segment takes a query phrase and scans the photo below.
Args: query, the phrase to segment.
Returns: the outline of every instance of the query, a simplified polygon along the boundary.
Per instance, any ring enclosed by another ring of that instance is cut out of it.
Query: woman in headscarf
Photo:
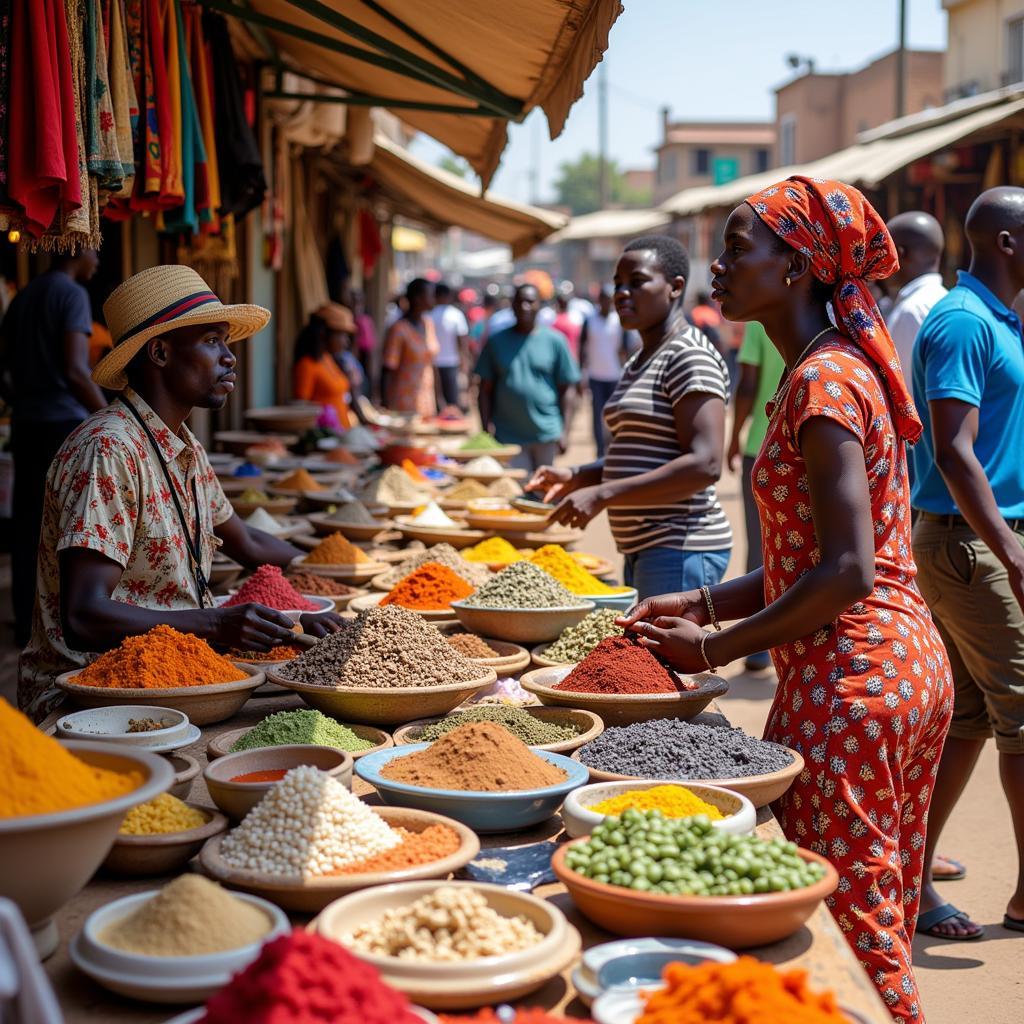
[[[794,177],[750,197],[727,219],[724,251],[712,265],[714,295],[729,321],[760,321],[788,366],[769,409],[770,425],[752,473],[765,561],[762,569],[727,583],[641,602],[622,619],[651,648],[683,672],[706,671],[769,647],[780,679],[764,737],[800,751],[807,766],[775,808],[786,836],[834,862],[841,880],[827,903],[897,1021],[924,1020],[911,967],[911,947],[922,881],[925,832],[932,785],[952,709],[952,688],[946,652],[914,580],[906,448],[922,431],[892,343],[866,283],[890,275],[897,265],[894,246],[880,217],[856,189],[837,182]],[[741,620],[718,632],[722,620]]]

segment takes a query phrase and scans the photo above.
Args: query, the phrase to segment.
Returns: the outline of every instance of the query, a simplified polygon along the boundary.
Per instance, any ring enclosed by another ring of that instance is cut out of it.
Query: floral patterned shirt
[[[18,705],[37,721],[48,715],[63,699],[53,683],[58,674],[85,666],[96,654],[69,649],[64,639],[60,618],[59,552],[73,547],[97,551],[121,567],[123,573],[112,595],[114,600],[158,610],[182,610],[198,608],[196,588],[178,515],[157,455],[137,420],[122,402],[117,401],[86,419],[66,440],[49,468],[38,557],[37,595],[31,640],[19,663]],[[213,531],[234,514],[202,446],[185,425],[176,436],[130,387],[123,393],[147,423],[174,484],[192,539],[195,535],[198,515],[202,570],[208,577],[215,548],[220,544]],[[198,509],[193,498],[191,481],[195,480]]]

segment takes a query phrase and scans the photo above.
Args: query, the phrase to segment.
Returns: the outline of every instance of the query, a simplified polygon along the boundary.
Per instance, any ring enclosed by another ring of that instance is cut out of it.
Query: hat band
[[[119,345],[139,333],[149,328],[172,320],[194,309],[208,304],[221,302],[213,292],[207,290],[193,293],[179,299],[150,316],[121,335],[115,341],[115,345]]]

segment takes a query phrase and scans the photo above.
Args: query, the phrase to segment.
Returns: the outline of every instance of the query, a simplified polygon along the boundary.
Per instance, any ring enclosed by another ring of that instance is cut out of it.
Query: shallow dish
[[[589,809],[594,805],[626,792],[642,791],[662,785],[683,786],[704,801],[717,807],[726,817],[712,822],[713,827],[728,834],[743,835],[750,834],[756,826],[756,811],[749,799],[742,795],[722,788],[676,780],[661,779],[629,782],[609,782],[586,785],[568,795],[562,810],[566,833],[573,838],[589,835],[607,816]]]
[[[300,557],[291,563],[291,569],[328,577],[347,584],[354,584],[368,581],[389,567],[384,563],[375,561],[357,563],[337,564],[325,563],[311,563]]]
[[[226,452],[244,456],[250,446],[275,442],[286,448],[290,447],[298,443],[300,439],[298,435],[293,433],[269,433],[258,431],[244,431],[231,430],[214,432],[213,441],[224,448]]]
[[[525,916],[545,937],[536,945],[513,953],[452,963],[423,963],[357,952],[360,959],[376,968],[385,982],[406,993],[411,1000],[437,1010],[462,1009],[518,1000],[560,973],[580,952],[580,936],[554,904],[529,894],[512,891],[501,886],[467,882],[454,882],[458,887],[470,886],[484,894],[493,909],[504,916]],[[322,935],[336,940],[349,929],[381,916],[386,910],[407,905],[437,889],[437,882],[405,882],[350,894],[327,907],[310,926]]]
[[[496,533],[500,535],[505,533],[518,535],[528,532],[543,530],[549,521],[550,516],[541,516],[519,513],[508,515],[487,514],[470,508],[466,516],[466,522],[469,527],[488,533]]]
[[[502,678],[517,674],[530,664],[530,654],[525,648],[517,644],[490,638],[482,638],[493,649],[498,652],[499,656],[492,658],[470,658],[474,663],[484,667],[493,668],[499,677]]]
[[[543,788],[508,792],[492,792],[434,789],[409,784],[385,778],[380,771],[393,760],[426,749],[430,744],[416,743],[382,751],[362,759],[356,767],[356,775],[375,787],[381,799],[389,805],[407,806],[443,814],[463,822],[477,832],[510,832],[528,828],[548,819],[559,809],[568,793],[584,784],[588,778],[585,767],[563,755],[538,750],[536,754],[565,771],[567,776],[564,782]]]
[[[553,641],[551,642],[537,645],[532,648],[530,652],[532,661],[537,667],[548,668],[558,667],[564,665],[575,667],[575,662],[554,661],[546,656],[546,651],[553,645]]]
[[[165,1022],[165,1024],[197,1024],[206,1017],[206,1007],[201,1007],[179,1015]],[[408,1009],[427,1024],[439,1024],[439,1018],[429,1010],[411,1004]]]
[[[471,461],[482,456],[490,456],[503,463],[511,459],[520,453],[522,449],[519,444],[506,444],[483,449],[461,450],[461,441],[457,440],[440,443],[438,447],[442,454],[448,458],[463,463]],[[526,470],[515,470],[511,472],[521,472],[525,474]],[[445,466],[445,471],[456,468]]]
[[[467,600],[452,602],[452,607],[460,621],[467,630],[482,636],[492,636],[502,640],[529,645],[555,640],[565,628],[577,624],[595,608],[589,600],[578,606],[544,609],[496,609],[474,606]]]
[[[313,428],[322,412],[321,406],[314,403],[297,403],[293,405],[274,406],[246,409],[243,414],[245,420],[261,429],[297,432],[301,433]]]
[[[204,780],[211,797],[218,808],[234,822],[240,821],[266,795],[277,782],[240,782],[232,781],[235,776],[261,771],[295,768],[299,766],[310,765],[333,777],[347,788],[351,790],[353,763],[352,755],[337,748],[295,744],[266,747],[226,754],[208,765],[203,774]]]
[[[593,601],[598,609],[607,608],[625,612],[636,603],[638,598],[638,591],[634,588],[630,587],[620,593],[597,595],[585,595],[587,599]]]
[[[214,559],[210,572],[209,581],[211,588],[225,588],[231,585],[244,571],[244,567],[240,564],[229,559]]]
[[[260,909],[268,918],[268,933],[258,942],[223,952],[192,956],[155,956],[130,953],[107,945],[99,938],[108,926],[127,915],[157,894],[153,891],[122,897],[93,912],[69,946],[69,954],[76,967],[101,985],[119,994],[143,1001],[163,1003],[190,1003],[203,1002],[227,983],[232,975],[248,966],[258,956],[263,943],[288,932],[291,926],[284,914],[274,905],[260,898],[242,893],[237,896]]]
[[[128,835],[119,832],[102,866],[102,870],[115,875],[137,877],[161,875],[179,871],[197,854],[207,840],[228,829],[228,819],[222,814],[200,804],[188,803],[190,807],[203,813],[207,820],[203,825],[179,832],[147,835]]]
[[[461,846],[452,854],[433,862],[396,870],[303,879],[268,875],[262,872],[237,869],[227,864],[219,851],[223,836],[218,836],[204,846],[200,854],[200,864],[206,873],[229,887],[258,894],[289,910],[310,913],[319,911],[340,897],[369,887],[423,879],[444,879],[462,868],[478,855],[480,846],[476,833],[461,823],[438,814],[408,808],[388,807],[373,807],[374,811],[391,826],[413,832],[421,832],[434,825],[446,825],[458,834]]]
[[[567,754],[600,735],[604,728],[603,720],[591,712],[578,709],[568,709],[530,706],[520,709],[540,721],[574,725],[581,730],[578,735],[570,739],[549,744],[533,745],[533,750]],[[410,722],[394,732],[394,744],[399,747],[423,743],[418,734],[428,725],[441,721],[448,716],[437,716]]]
[[[189,796],[194,781],[200,773],[200,766],[198,760],[189,755],[178,752],[174,752],[163,756],[171,765],[174,775],[173,781],[167,792],[179,799],[185,800]]]
[[[287,515],[294,510],[298,502],[297,497],[274,497],[268,495],[268,501],[252,501],[244,500],[240,497],[229,496],[229,500],[237,515],[242,518],[246,518],[259,508],[272,515]]]
[[[350,540],[367,541],[371,540],[382,532],[393,528],[392,522],[388,519],[383,519],[373,524],[354,524],[342,522],[332,519],[330,515],[321,513],[312,513],[307,517],[316,534],[323,536],[338,532]]]
[[[340,720],[361,722],[381,726],[395,726],[419,718],[444,714],[496,681],[497,676],[493,669],[482,670],[480,679],[440,686],[391,688],[387,687],[327,687],[291,681],[274,672],[269,673],[271,681],[299,694],[306,704]]]
[[[108,707],[151,700],[158,693],[161,705],[185,713],[194,725],[207,725],[228,719],[240,710],[255,689],[264,682],[264,673],[254,668],[239,665],[240,671],[248,672],[247,678],[235,681],[156,690],[144,688],[112,688],[82,685],[74,682],[81,669],[65,673],[57,677],[56,684],[76,705],[86,708]]]
[[[187,714],[175,709],[152,705],[117,705],[69,713],[56,721],[56,735],[61,738],[100,741],[144,748],[156,753],[174,750],[195,741],[200,731],[192,728]],[[163,728],[142,732],[128,732],[130,720],[148,719],[167,722]]]
[[[447,543],[456,549],[460,549],[475,545],[486,538],[490,534],[486,531],[470,529],[464,526],[436,528],[412,525],[405,516],[395,516],[395,525],[405,538],[420,541],[429,546],[441,543]]]
[[[372,726],[342,722],[345,726],[361,738],[374,743],[374,747],[358,752],[350,752],[354,761],[378,750],[392,747],[394,742],[390,734]],[[212,738],[207,745],[207,757],[210,762],[233,752],[229,749],[240,739],[251,731],[254,726],[250,726],[223,732]],[[267,748],[252,748],[256,749],[269,749]]]
[[[388,593],[369,593],[349,603],[349,609],[356,612],[373,607],[378,607]],[[444,609],[420,609],[410,608],[405,610],[411,611],[420,616],[427,621],[452,621],[455,617],[454,613],[450,608]]]
[[[356,495],[344,487],[336,487],[330,490],[312,491],[301,491],[301,497],[306,506],[311,506],[317,509],[325,509],[332,505],[341,505],[356,500]]]
[[[313,610],[305,610],[297,609],[281,610],[283,614],[289,617],[294,623],[298,623],[303,615],[321,615],[335,611],[335,599],[326,596],[301,594],[305,599],[318,607]],[[222,607],[232,600],[233,595],[225,595],[214,598],[216,608]],[[240,662],[239,664],[244,667],[261,664],[255,663]]]
[[[705,673],[688,677],[699,684],[699,689],[670,693],[636,694],[601,694],[555,689],[554,685],[564,679],[574,669],[574,664],[532,670],[521,677],[520,685],[546,705],[580,707],[593,711],[600,715],[607,725],[622,725],[662,718],[691,719],[705,709],[712,701],[728,692],[728,683],[721,677]]]
[[[82,890],[110,850],[124,815],[134,806],[147,802],[167,790],[173,778],[173,768],[163,757],[138,748],[89,741],[60,740],[61,745],[88,765],[115,771],[138,771],[144,777],[140,786],[128,794],[96,804],[53,813],[0,819],[0,895],[13,900],[26,920],[41,958],[49,957],[58,947],[59,935],[51,916]]]
[[[813,885],[789,892],[756,894],[747,896],[677,896],[636,891],[594,881],[569,868],[565,862],[566,850],[587,840],[575,839],[557,849],[552,859],[552,867],[560,882],[565,885],[578,909],[589,919],[612,933],[627,936],[645,936],[653,932],[717,943],[731,949],[743,949],[779,941],[797,931],[838,884],[838,874],[829,861],[807,850],[799,849],[799,855],[805,860],[819,863],[826,871],[825,876]]]

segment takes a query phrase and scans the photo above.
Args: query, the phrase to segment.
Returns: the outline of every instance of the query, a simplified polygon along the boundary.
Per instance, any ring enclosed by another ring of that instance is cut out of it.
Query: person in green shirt
[[[756,569],[763,563],[760,524],[751,481],[753,466],[765,437],[769,418],[764,408],[774,395],[785,367],[783,359],[759,322],[752,321],[747,324],[738,357],[740,373],[734,396],[734,412],[732,433],[728,449],[728,462],[734,473],[739,467],[742,454],[742,486],[747,538],[747,573]],[[768,668],[772,662],[766,650],[750,656],[744,661],[748,670],[758,671]],[[745,439],[741,443],[741,433],[748,419],[750,423]]]

